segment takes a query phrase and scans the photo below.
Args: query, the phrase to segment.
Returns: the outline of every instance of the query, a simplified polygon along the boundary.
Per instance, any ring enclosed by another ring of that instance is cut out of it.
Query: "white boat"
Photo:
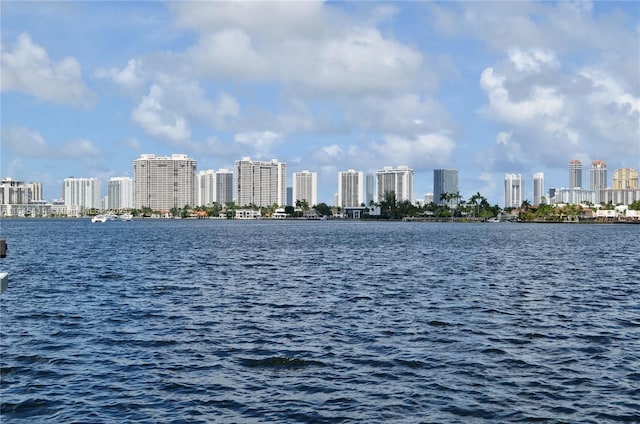
[[[107,220],[108,219],[106,215],[99,214],[101,215],[99,215],[94,216],[91,220],[91,222],[94,223],[100,222],[105,223]]]
[[[129,213],[125,213],[125,214],[120,215],[120,219],[123,221],[131,221],[133,217],[133,215]]]

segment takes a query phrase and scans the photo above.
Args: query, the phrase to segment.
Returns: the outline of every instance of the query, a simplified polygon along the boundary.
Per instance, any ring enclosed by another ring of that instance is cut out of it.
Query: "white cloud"
[[[261,132],[241,133],[234,135],[234,142],[250,147],[254,152],[258,159],[262,159],[270,157],[272,152],[273,147],[281,142],[281,136],[275,132],[269,131],[265,131]]]
[[[581,156],[601,159],[617,155],[628,155],[638,151],[638,140],[640,136],[640,96],[634,95],[630,84],[599,66],[591,66],[575,69],[563,69],[554,52],[535,49],[527,51],[512,49],[507,52],[508,59],[484,70],[480,78],[480,85],[487,95],[488,104],[480,110],[482,114],[508,127],[511,131],[498,134],[497,145],[478,155],[478,160],[487,169],[492,166],[500,170],[520,164],[566,166],[566,158]]]
[[[223,77],[235,79],[258,80],[270,72],[270,65],[264,57],[256,50],[250,37],[242,29],[230,29],[202,36],[197,45],[187,50],[184,55],[184,60],[192,64],[197,76],[204,77]]]
[[[144,74],[145,68],[140,59],[130,59],[125,67],[120,70],[114,67],[108,69],[100,68],[94,72],[94,77],[98,79],[104,79],[112,81],[126,93],[137,93],[144,89],[144,85],[146,77]]]
[[[454,141],[446,133],[432,133],[428,134],[420,134],[410,138],[393,135],[389,135],[384,138],[384,142],[372,144],[371,150],[376,153],[379,162],[388,165],[395,165],[404,164],[413,168],[418,171],[422,171],[430,169],[439,164],[445,164],[450,161],[455,145]]]
[[[558,68],[560,65],[553,51],[546,49],[537,48],[526,51],[516,47],[511,47],[508,51],[509,60],[512,62],[516,70],[522,72],[528,72],[539,73],[545,67]]]
[[[34,157],[42,157],[47,155],[47,146],[45,141],[39,133],[24,127],[12,127],[6,128],[2,127],[2,148],[9,152],[23,156]]]
[[[57,156],[66,159],[77,159],[100,158],[103,154],[102,150],[98,147],[92,141],[84,139],[78,139],[74,140],[69,140],[64,142],[60,149],[57,149]]]
[[[3,92],[15,91],[25,93],[48,102],[88,108],[95,104],[96,96],[82,81],[82,73],[80,65],[74,57],[67,57],[57,62],[53,61],[44,48],[32,42],[29,34],[23,33],[18,38],[12,48],[6,48],[2,44],[1,61],[2,70],[1,81],[1,87]]]
[[[155,84],[150,87],[149,92],[142,100],[132,113],[132,119],[138,124],[147,132],[153,135],[167,139],[174,142],[188,141],[191,135],[188,122],[185,118],[174,112],[166,109],[163,105],[165,98],[164,90],[159,86]]]
[[[379,131],[385,133],[391,133],[407,135],[434,131],[435,132],[451,127],[450,119],[442,107],[433,99],[421,96],[417,93],[399,93],[384,96],[380,95],[368,95],[350,103],[347,107],[346,117],[351,124],[367,131]]]

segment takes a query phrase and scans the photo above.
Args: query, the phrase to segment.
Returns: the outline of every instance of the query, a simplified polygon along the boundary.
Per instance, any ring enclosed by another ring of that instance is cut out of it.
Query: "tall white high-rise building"
[[[260,207],[266,207],[276,205],[285,205],[286,201],[286,164],[279,162],[275,158],[271,162],[253,161],[247,157],[241,160],[237,160],[235,166],[237,194],[237,204],[240,206],[254,205]]]
[[[293,172],[293,183],[292,187],[293,191],[293,204],[295,205],[299,201],[306,201],[309,206],[313,206],[317,205],[317,173],[304,170],[301,172]]]
[[[134,160],[135,192],[135,208],[140,209],[146,207],[156,210],[163,210],[168,211],[174,208],[182,208],[187,205],[194,206],[196,201],[196,180],[197,162],[183,154],[174,154],[170,157],[157,157],[153,154],[144,154],[138,159]]]
[[[582,163],[578,160],[571,160],[569,164],[569,188],[582,188]]]
[[[337,206],[344,207],[359,207],[364,201],[364,173],[362,172],[351,169],[347,171],[342,171],[338,173],[338,183]]]
[[[34,202],[39,202],[43,201],[43,187],[41,182],[30,182],[27,186],[28,195],[29,203]]]
[[[15,204],[28,204],[28,190],[23,181],[14,180],[11,178],[5,178],[0,183],[0,204],[6,205]]]
[[[101,183],[99,179],[95,178],[77,178],[72,177],[64,179],[63,185],[63,196],[65,206],[77,206],[89,209],[100,209],[101,203]]]
[[[107,202],[108,200],[107,209],[130,209],[134,208],[134,183],[132,178],[128,177],[113,177],[108,180],[107,185]]]
[[[592,162],[590,169],[590,190],[594,190],[596,194],[596,204],[600,203],[600,190],[607,188],[607,167],[605,162],[601,160],[596,160]]]
[[[225,205],[233,201],[233,173],[231,170],[223,169],[219,169],[216,173],[216,196],[215,201],[221,205]]]
[[[216,175],[215,170],[208,170],[200,171],[197,175],[196,191],[197,195],[196,206],[211,206],[216,200]]]
[[[505,190],[504,195],[504,207],[518,208],[521,206],[524,199],[524,181],[521,174],[506,174],[504,181]]]
[[[533,200],[532,205],[537,205],[543,202],[543,197],[545,196],[544,185],[544,172],[538,172],[533,175]]]
[[[385,193],[394,191],[397,203],[398,202],[408,201],[412,203],[413,199],[414,171],[406,166],[399,166],[395,169],[391,167],[387,166],[376,172],[377,182],[378,201],[384,200]]]
[[[455,193],[459,192],[458,181],[458,171],[451,169],[434,169],[434,182],[433,180],[434,188],[434,201],[436,204],[443,205],[447,203],[451,206],[453,206],[457,204],[458,199],[451,199],[448,203],[442,197],[442,193]]]

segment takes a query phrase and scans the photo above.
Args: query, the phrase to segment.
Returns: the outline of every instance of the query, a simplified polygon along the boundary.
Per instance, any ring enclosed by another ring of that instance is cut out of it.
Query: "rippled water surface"
[[[10,272],[10,289],[1,295],[1,422],[7,422],[356,422],[640,422],[640,225],[455,224],[350,222],[192,221],[139,220],[92,225],[88,220],[3,220],[0,234],[9,244],[8,257],[0,262],[2,269]]]

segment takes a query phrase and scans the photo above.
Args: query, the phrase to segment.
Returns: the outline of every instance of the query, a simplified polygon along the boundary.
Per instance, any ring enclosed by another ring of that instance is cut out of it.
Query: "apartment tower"
[[[309,206],[313,206],[317,205],[317,173],[304,170],[301,172],[297,172],[293,173],[292,196],[293,194],[292,203],[295,205],[299,201],[306,201]]]
[[[226,169],[219,169],[216,173],[216,194],[215,201],[221,205],[225,205],[233,201],[233,171]]]
[[[132,178],[128,177],[113,177],[108,180],[107,185],[107,208],[116,210],[121,209],[130,209],[134,208],[134,182]]]
[[[338,183],[337,206],[342,207],[360,207],[364,202],[364,176],[363,172],[351,169],[347,171],[342,171],[338,173]]]
[[[89,209],[100,209],[101,203],[101,183],[99,179],[95,178],[77,178],[72,177],[64,179],[63,185],[63,196],[65,206],[78,206]]]
[[[454,193],[459,192],[458,181],[458,171],[456,170],[434,169],[433,194],[435,203],[441,205],[445,205],[446,201],[442,197],[442,193]],[[450,207],[457,204],[457,199],[452,199],[449,203]]]
[[[569,163],[569,188],[582,188],[582,163],[578,160],[571,160]]]
[[[197,195],[196,205],[201,206],[211,206],[216,200],[216,174],[214,169],[210,169],[208,170],[200,171],[197,175],[196,191]]]
[[[396,201],[401,202],[408,201],[412,203],[413,199],[414,171],[406,166],[399,166],[395,169],[388,166],[376,172],[378,200],[380,201],[384,200],[385,193],[390,192],[396,193],[395,194]]]
[[[139,209],[148,207],[154,210],[168,211],[174,208],[182,208],[188,205],[195,206],[196,198],[196,180],[197,162],[183,154],[174,154],[170,157],[158,157],[153,154],[144,154],[138,159],[134,160],[135,207]]]
[[[632,168],[621,168],[615,170],[613,176],[613,189],[636,189],[639,187],[638,182],[638,171]]]
[[[506,174],[504,182],[505,189],[504,196],[504,207],[518,208],[521,206],[524,199],[524,181],[521,174]]]
[[[544,189],[544,173],[538,172],[533,175],[533,200],[532,204],[537,205],[544,202],[544,198],[545,194]]]
[[[235,166],[237,194],[237,204],[240,206],[254,205],[260,207],[266,207],[276,205],[285,205],[286,201],[286,164],[279,162],[275,159],[269,162],[257,161],[253,161],[249,158],[244,158],[241,160],[237,160]]]
[[[607,167],[605,162],[601,160],[596,160],[592,162],[590,169],[590,190],[595,190],[596,204],[600,203],[600,190],[607,188]]]

